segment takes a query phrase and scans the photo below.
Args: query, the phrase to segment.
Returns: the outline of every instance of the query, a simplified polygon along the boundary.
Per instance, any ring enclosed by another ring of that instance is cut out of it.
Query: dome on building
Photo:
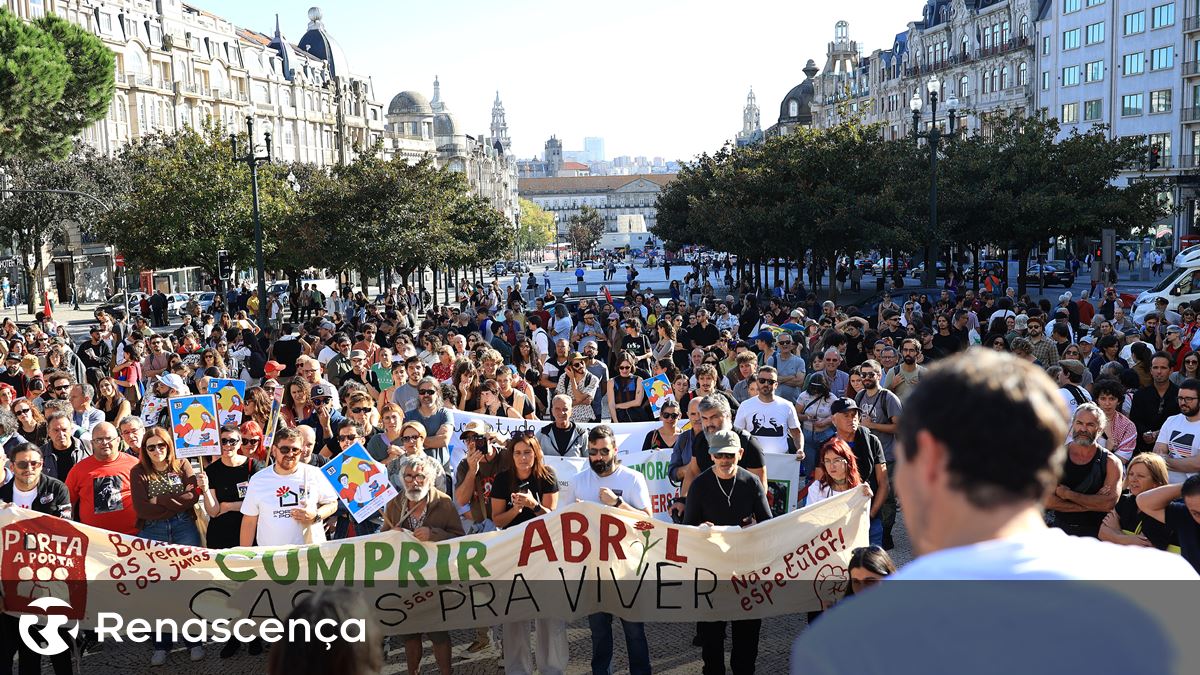
[[[343,76],[349,74],[349,67],[343,51],[337,43],[330,37],[323,24],[321,10],[317,7],[311,7],[308,13],[309,22],[307,31],[297,44],[297,47],[328,63],[330,74],[336,78],[339,74],[339,70]]]
[[[779,118],[779,123],[797,123],[806,124],[811,122],[811,107],[815,94],[813,79],[818,71],[814,60],[809,59],[803,71],[806,75],[806,79],[787,93],[781,103]]]
[[[432,115],[433,111],[427,98],[419,92],[413,91],[403,91],[396,95],[391,101],[388,108],[387,115]]]
[[[443,112],[435,115],[434,120],[434,133],[436,137],[451,137],[459,135],[455,118],[450,112]]]

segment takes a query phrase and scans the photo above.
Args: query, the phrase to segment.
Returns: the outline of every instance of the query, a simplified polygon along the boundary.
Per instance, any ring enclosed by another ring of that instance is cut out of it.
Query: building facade
[[[607,237],[604,242],[622,242],[614,245],[638,245],[646,239],[631,236],[652,231],[656,220],[658,195],[662,188],[674,179],[675,174],[654,174],[627,176],[593,176],[538,178],[521,178],[519,185],[520,196],[530,200],[554,216],[559,236],[565,238],[568,231],[570,218],[580,213],[583,206],[589,206],[597,210],[604,220],[606,233],[625,237]]]
[[[84,130],[79,139],[106,154],[116,154],[127,142],[150,134],[201,126],[205,120],[217,120],[232,132],[245,130],[245,117],[255,117],[256,142],[261,145],[270,131],[273,157],[282,162],[300,161],[326,167],[351,161],[361,151],[380,143],[386,157],[398,154],[413,162],[430,155],[441,165],[466,174],[471,188],[515,221],[517,175],[498,94],[491,125],[500,149],[486,136],[469,137],[439,104],[423,103],[430,113],[446,113],[439,118],[421,118],[417,127],[398,128],[393,118],[419,122],[404,115],[392,115],[396,100],[385,110],[370,78],[353,67],[325,25],[320,8],[309,9],[307,28],[296,44],[286,39],[277,16],[274,34],[256,32],[179,0],[5,0],[9,11],[28,20],[54,13],[98,36],[115,54],[116,91],[107,116]],[[54,284],[63,298],[72,279],[79,283],[84,298],[95,299],[112,283],[112,250],[105,243],[90,241],[75,226],[68,229],[65,245],[51,255]],[[171,291],[196,290],[172,282],[181,275],[163,272]]]
[[[1146,174],[1167,177],[1172,187],[1164,197],[1182,207],[1178,213],[1161,221],[1155,232],[1161,245],[1174,245],[1179,236],[1196,232],[1198,182],[1196,169],[1200,148],[1200,72],[1196,66],[1200,40],[1200,2],[1176,0],[1060,0],[1045,5],[1037,23],[1037,105],[1062,124],[1062,135],[1106,124],[1110,138],[1140,136],[1159,153],[1159,168],[1131,170],[1119,180],[1127,182]]]

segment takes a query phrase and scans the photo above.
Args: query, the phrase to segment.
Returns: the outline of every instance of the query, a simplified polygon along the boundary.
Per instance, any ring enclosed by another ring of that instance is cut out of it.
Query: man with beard
[[[294,546],[325,541],[324,532],[321,522],[335,513],[339,498],[317,467],[301,461],[303,442],[296,428],[283,428],[276,431],[272,447],[274,462],[271,466],[252,475],[240,510],[243,515],[240,534],[240,546]]]
[[[856,396],[855,401],[860,410],[859,419],[861,427],[870,431],[879,441],[882,447],[885,462],[889,465],[894,465],[895,460],[893,448],[896,428],[902,409],[901,401],[894,393],[879,385],[882,369],[879,363],[874,360],[867,360],[860,366],[863,388]],[[879,514],[882,521],[882,545],[885,550],[890,550],[894,547],[891,534],[895,523],[897,507],[891,478],[889,475],[888,494]]]
[[[917,384],[926,371],[925,367],[918,364],[922,351],[921,341],[911,338],[907,338],[902,341],[899,349],[901,357],[901,363],[889,371],[883,380],[885,388],[892,391],[902,402]]]
[[[422,453],[404,456],[397,460],[398,474],[401,478],[400,494],[388,503],[383,512],[383,531],[398,529],[410,532],[420,542],[438,542],[464,535],[463,526],[451,497],[434,486],[443,471],[437,461]],[[433,653],[440,672],[447,674],[451,672],[451,646],[448,631],[431,631],[425,634],[432,643]],[[411,673],[419,669],[422,652],[422,634],[404,635],[406,658]]]
[[[771,513],[764,487],[755,475],[737,466],[742,454],[741,438],[730,429],[713,433],[709,439],[708,453],[713,459],[713,466],[697,477],[692,484],[683,519],[684,525],[749,527],[771,518]],[[730,665],[734,673],[753,673],[757,656],[761,619],[732,620],[732,638],[730,656]],[[703,621],[698,624],[705,673],[726,673],[724,658],[725,621]]]
[[[1045,507],[1052,516],[1052,524],[1071,535],[1097,537],[1100,524],[1104,518],[1115,506],[1121,494],[1122,467],[1117,457],[1098,445],[1097,441],[1107,422],[1106,415],[1096,404],[1088,402],[1078,406],[1073,416],[1063,472],[1058,485],[1046,498]]]
[[[590,468],[582,471],[572,479],[577,500],[595,502],[652,518],[648,486],[643,474],[620,464],[615,436],[611,427],[602,424],[593,428],[588,435],[588,456]],[[611,673],[612,649],[612,614],[603,612],[588,616],[592,637],[592,673]],[[629,672],[636,675],[648,675],[651,671],[648,645],[643,623],[622,620],[628,654]]]
[[[1177,396],[1179,414],[1171,416],[1164,422],[1154,445],[1154,452],[1164,457],[1169,471],[1169,484],[1182,483],[1189,475],[1200,471],[1200,397],[1200,379],[1186,379],[1179,385]],[[1153,361],[1158,362],[1159,358],[1157,355]]]

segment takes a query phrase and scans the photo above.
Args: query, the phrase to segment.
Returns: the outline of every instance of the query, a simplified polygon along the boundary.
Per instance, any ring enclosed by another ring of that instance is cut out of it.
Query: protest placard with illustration
[[[643,387],[647,399],[651,405],[654,416],[657,418],[662,405],[668,400],[676,400],[672,392],[670,382],[665,374],[661,374],[650,378],[643,380]]]
[[[361,443],[356,443],[330,460],[322,469],[324,475],[356,522],[361,522],[381,509],[399,494],[388,479],[385,467],[371,458]]]
[[[216,398],[211,394],[193,396],[173,397],[169,399],[171,426],[175,440],[176,456],[181,457],[189,457],[220,454],[218,431]]]
[[[243,415],[243,407],[246,389],[246,383],[238,379],[226,379],[214,378],[209,381],[208,392],[214,396],[216,400],[219,426],[230,425],[240,426]]]

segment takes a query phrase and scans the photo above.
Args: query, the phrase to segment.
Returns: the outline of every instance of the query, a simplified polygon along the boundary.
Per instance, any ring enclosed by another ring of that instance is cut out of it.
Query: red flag
[[[48,291],[44,291],[44,301],[43,312],[46,318],[48,319],[52,318],[52,310]]]
[[[607,286],[602,286],[607,301],[610,305],[613,303],[613,299],[612,295]]]

